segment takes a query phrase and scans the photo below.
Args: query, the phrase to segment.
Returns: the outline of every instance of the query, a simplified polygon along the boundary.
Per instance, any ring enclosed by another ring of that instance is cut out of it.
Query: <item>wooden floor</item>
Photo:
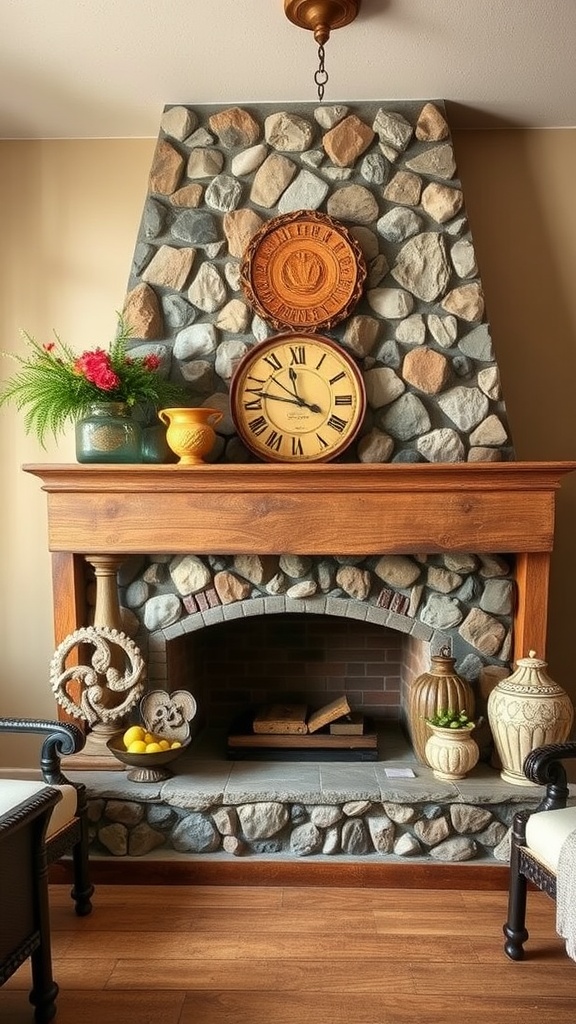
[[[529,939],[526,961],[514,964],[503,955],[501,929],[505,914],[506,892],[498,891],[305,887],[101,885],[97,888],[92,916],[80,920],[74,916],[66,885],[51,885],[54,970],[60,989],[56,1024],[409,1024],[542,1024],[572,1024],[576,1018],[576,964],[566,956],[563,942],[555,934],[555,905],[541,892],[529,893]],[[1,1024],[30,1024],[33,1015],[27,997],[30,981],[29,966],[25,965],[0,991]]]

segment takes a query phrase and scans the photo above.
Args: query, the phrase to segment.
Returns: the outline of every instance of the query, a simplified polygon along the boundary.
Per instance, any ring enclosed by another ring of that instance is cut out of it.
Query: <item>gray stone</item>
[[[190,325],[177,333],[174,343],[174,357],[181,362],[212,357],[217,347],[217,334],[213,323],[200,323]]]
[[[370,844],[368,835],[363,821],[359,818],[353,818],[345,821],[342,826],[341,833],[341,843],[343,853],[353,856],[364,855],[368,853],[370,849]]]
[[[506,835],[507,829],[503,822],[493,821],[488,827],[476,836],[477,841],[486,847],[491,848],[498,847]]]
[[[150,588],[144,580],[137,580],[128,587],[125,594],[125,599],[126,605],[130,608],[138,608],[142,606],[150,595]]]
[[[367,154],[363,159],[360,166],[360,175],[370,184],[377,185],[381,185],[385,182],[388,171],[388,164],[383,155],[376,150]]]
[[[198,272],[188,291],[188,298],[196,307],[207,313],[213,313],[220,308],[226,302],[226,287],[215,264],[208,262],[204,262]]]
[[[366,297],[369,305],[377,314],[385,319],[398,319],[408,316],[412,311],[414,303],[412,295],[408,292],[401,289],[391,288],[376,288],[368,291]]]
[[[319,828],[329,828],[341,820],[343,812],[340,807],[332,805],[317,805],[310,808],[309,812],[311,822]]]
[[[175,623],[180,619],[182,612],[182,604],[177,595],[171,594],[165,594],[152,597],[146,603],[144,607],[144,614],[143,619],[145,627],[151,632],[155,632],[157,629],[164,628]]]
[[[441,428],[419,437],[416,443],[418,451],[430,462],[461,462],[464,458],[464,446],[459,436],[453,429]]]
[[[515,589],[512,581],[501,579],[490,579],[486,581],[482,596],[480,600],[480,606],[483,611],[493,615],[511,615],[513,610]]]
[[[419,856],[422,852],[420,844],[416,838],[409,833],[404,833],[395,841],[393,851],[396,856],[401,857]]]
[[[279,111],[268,116],[265,120],[264,127],[266,140],[274,149],[285,152],[302,152],[310,148],[313,141],[314,133],[312,125],[302,117],[285,111]]]
[[[213,214],[205,211],[186,210],[178,215],[171,227],[171,234],[188,245],[203,248],[219,241],[218,228]]]
[[[391,403],[405,391],[406,386],[401,378],[397,375],[393,369],[385,367],[378,367],[367,371],[364,375],[364,379],[367,401],[372,408],[380,408]]]
[[[286,573],[289,577],[296,579],[301,579],[311,572],[312,566],[312,559],[306,556],[292,555],[287,554],[280,557],[278,564],[281,570]]]
[[[175,825],[170,834],[171,843],[174,849],[180,852],[197,853],[206,853],[213,852],[219,848],[221,840],[219,834],[211,820],[202,814],[193,812],[183,818]]]
[[[425,340],[426,328],[423,316],[420,314],[414,314],[399,323],[396,329],[395,336],[400,343],[414,345],[422,345]]]
[[[339,827],[331,827],[326,830],[324,837],[324,840],[322,848],[322,854],[328,856],[337,854],[341,852],[340,833]]]
[[[458,330],[456,317],[452,316],[440,316],[436,314],[430,314],[427,318],[428,329],[437,344],[444,348],[450,348],[456,340]]]
[[[278,214],[287,213],[302,209],[319,209],[329,191],[328,183],[304,168],[286,189],[278,203]]]
[[[321,851],[323,843],[323,839],[322,832],[311,822],[297,826],[292,832],[290,838],[290,848],[292,853],[297,856],[305,856],[312,855]]]
[[[191,179],[199,179],[210,178],[219,174],[222,169],[224,162],[224,156],[219,150],[210,148],[199,147],[193,148],[188,159],[186,175]]]
[[[417,234],[420,230],[423,222],[421,218],[412,210],[404,208],[393,208],[377,220],[376,228],[379,234],[387,240],[394,243],[402,242]]]
[[[443,595],[431,594],[426,601],[421,613],[421,620],[435,629],[444,630],[457,626],[463,620],[463,613],[458,602],[454,599]]]
[[[453,177],[456,171],[456,165],[451,144],[444,143],[436,147],[424,151],[406,162],[406,167],[414,172],[425,174],[444,179],[449,179]]]
[[[478,848],[475,841],[467,837],[460,836],[449,838],[449,839],[430,850],[430,857],[436,861],[457,862],[467,861],[475,858]]]
[[[328,131],[345,118],[348,112],[348,106],[340,105],[323,106],[317,107],[314,111],[314,117],[320,126]]]
[[[227,382],[232,378],[237,366],[248,350],[248,347],[244,341],[239,338],[235,339],[229,339],[221,343],[218,347],[215,362],[215,371],[220,378]]]
[[[443,411],[461,431],[470,431],[480,423],[486,415],[488,410],[488,400],[481,390],[474,387],[470,388],[459,386],[452,389],[439,397],[438,404]]]
[[[478,271],[474,248],[469,239],[461,239],[454,244],[450,252],[450,257],[455,270],[457,274],[460,278],[467,278],[475,276]]]
[[[478,385],[482,391],[486,394],[489,399],[496,401],[501,398],[501,391],[500,376],[497,366],[492,366],[480,370],[477,376]]]
[[[474,833],[479,832],[491,822],[493,817],[490,811],[473,805],[461,804],[452,804],[450,808],[450,815],[453,827],[458,833]]]
[[[388,408],[383,419],[383,425],[386,431],[399,440],[406,441],[416,437],[429,430],[431,424],[428,413],[420,398],[410,392],[403,395]]]
[[[395,150],[401,151],[405,150],[413,135],[414,130],[411,124],[399,113],[380,108],[376,115],[373,124],[373,129],[377,134],[381,143],[392,146]]]
[[[161,130],[166,134],[182,141],[194,130],[197,124],[197,115],[189,108],[181,105],[177,105],[170,108],[163,113],[160,123]]]
[[[440,235],[434,232],[424,232],[405,242],[397,257],[396,262],[391,272],[392,276],[400,285],[425,302],[433,302],[444,293],[450,278],[450,273],[444,240]]]
[[[205,201],[208,206],[221,212],[227,212],[237,208],[241,200],[242,194],[242,185],[237,179],[229,175],[221,174],[214,177],[207,188],[205,194]]]
[[[368,815],[367,822],[369,831],[373,846],[378,853],[383,854],[389,853],[393,850],[395,833],[395,825],[387,815]]]

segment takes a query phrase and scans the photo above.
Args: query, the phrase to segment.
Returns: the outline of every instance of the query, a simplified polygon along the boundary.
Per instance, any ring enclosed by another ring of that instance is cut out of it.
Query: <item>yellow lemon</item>
[[[165,739],[160,739],[159,744],[162,749],[162,750],[166,750],[170,749],[170,745],[169,741]]]
[[[162,748],[159,743],[153,741],[146,744],[145,747],[145,753],[155,753],[162,752]]]
[[[123,742],[127,750],[132,742],[144,740],[145,731],[141,726],[135,725],[127,729],[123,736]]]
[[[174,741],[170,744],[170,748],[173,749],[181,747],[182,745],[180,741]]]
[[[142,738],[143,738],[146,744],[151,744],[149,743],[157,742],[157,738],[154,734],[149,732],[145,732],[145,733]]]
[[[127,748],[127,752],[135,754],[138,754],[146,752],[146,743],[142,740],[133,740],[131,744]]]

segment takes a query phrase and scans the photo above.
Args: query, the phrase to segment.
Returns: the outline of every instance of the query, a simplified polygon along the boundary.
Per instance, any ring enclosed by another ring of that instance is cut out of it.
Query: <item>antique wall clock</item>
[[[296,332],[276,335],[255,346],[240,361],[231,383],[231,411],[239,435],[250,450],[264,460],[294,463],[307,463],[329,461],[344,451],[356,436],[362,423],[366,404],[364,383],[354,360],[336,343],[325,336]]]

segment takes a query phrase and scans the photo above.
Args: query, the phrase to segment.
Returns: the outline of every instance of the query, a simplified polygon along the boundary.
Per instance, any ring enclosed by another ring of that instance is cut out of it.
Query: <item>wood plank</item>
[[[307,704],[292,705],[278,704],[272,704],[261,708],[253,718],[253,729],[256,734],[306,734],[307,730],[306,720],[307,710]]]
[[[323,706],[314,712],[309,716],[307,724],[309,733],[314,733],[330,723],[348,714],[351,709],[346,696],[342,695],[337,698],[333,701]]]

